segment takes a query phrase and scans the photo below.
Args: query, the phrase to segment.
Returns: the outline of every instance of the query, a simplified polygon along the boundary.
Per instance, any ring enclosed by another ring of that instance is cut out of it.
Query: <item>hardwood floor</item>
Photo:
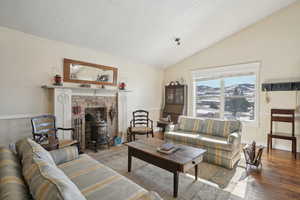
[[[263,165],[262,170],[260,173],[250,169],[250,176],[253,178],[251,183],[247,187],[247,195],[248,199],[285,199],[283,200],[291,199],[300,200],[300,154],[297,155],[297,160],[295,160],[291,152],[276,150],[273,149],[268,155],[265,151],[262,158]]]
[[[291,152],[273,149],[268,155],[265,149],[263,154],[262,159],[263,166],[261,172],[260,172],[255,169],[250,169],[248,177],[249,181],[246,187],[245,199],[254,200],[262,199],[267,200],[300,200],[300,152],[297,156],[297,160],[295,160]],[[162,133],[156,133],[155,136],[162,139],[163,137]]]

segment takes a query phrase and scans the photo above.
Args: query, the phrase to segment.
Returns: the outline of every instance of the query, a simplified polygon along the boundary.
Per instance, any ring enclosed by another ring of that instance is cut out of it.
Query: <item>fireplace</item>
[[[116,97],[112,96],[99,96],[95,97],[85,96],[72,96],[72,105],[73,109],[72,118],[73,120],[80,119],[82,120],[82,128],[81,139],[81,149],[83,150],[86,148],[95,148],[93,141],[97,138],[100,139],[100,143],[104,144],[108,142],[105,141],[102,133],[105,128],[106,130],[107,134],[111,139],[118,134],[118,125],[117,106]],[[115,115],[111,114],[115,112]]]
[[[86,108],[85,111],[85,143],[86,147],[89,148],[93,147],[96,152],[98,147],[100,145],[108,145],[109,147],[110,135],[107,130],[107,120],[108,116],[107,109],[106,107],[96,107],[94,108]]]
[[[106,108],[107,125],[107,129],[112,139],[116,136],[122,137],[121,138],[124,142],[128,126],[127,103],[127,92],[115,90],[113,88],[107,89],[101,89],[93,86],[90,88],[83,88],[72,85],[64,84],[64,86],[43,85],[42,88],[46,89],[48,97],[52,101],[49,106],[49,110],[56,116],[56,125],[62,127],[72,127],[75,129],[75,133],[80,143],[80,148],[83,152],[85,149],[85,116],[86,108]],[[58,130],[58,138],[71,139],[69,132]]]

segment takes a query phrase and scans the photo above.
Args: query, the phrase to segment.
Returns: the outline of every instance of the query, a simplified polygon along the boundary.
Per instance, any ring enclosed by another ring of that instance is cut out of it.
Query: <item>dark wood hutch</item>
[[[180,84],[179,82],[171,82],[169,85],[165,86],[165,100],[164,107],[162,113],[162,117],[165,118],[169,115],[171,117],[171,121],[176,124],[180,115],[187,115],[187,85]]]

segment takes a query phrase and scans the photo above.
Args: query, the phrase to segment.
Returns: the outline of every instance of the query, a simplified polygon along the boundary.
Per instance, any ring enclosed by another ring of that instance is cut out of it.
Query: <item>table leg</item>
[[[173,190],[174,188],[173,194],[174,198],[176,198],[178,194],[178,183],[179,179],[178,181],[179,177],[179,172],[177,171],[175,172],[174,173],[174,186]]]
[[[128,172],[131,172],[132,158],[131,151],[129,147],[128,149]]]
[[[110,147],[110,143],[109,145],[110,142],[108,137],[106,138],[106,142],[109,150]]]
[[[267,139],[267,153],[269,153],[269,152],[270,138],[268,134]]]
[[[296,140],[292,140],[292,153],[293,153],[296,160],[297,156],[296,145],[297,145]]]
[[[198,165],[199,164],[195,165],[195,179],[197,182],[198,176]]]
[[[97,142],[96,140],[94,146],[94,151],[97,152],[98,152],[97,147],[98,149]]]

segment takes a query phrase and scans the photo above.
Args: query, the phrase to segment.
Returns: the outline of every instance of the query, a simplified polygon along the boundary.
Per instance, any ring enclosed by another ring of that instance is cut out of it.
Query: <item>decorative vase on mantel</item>
[[[121,82],[119,85],[119,89],[121,90],[125,90],[126,86],[125,82]]]
[[[57,75],[54,76],[54,84],[52,85],[60,86],[64,85],[62,83],[62,76],[57,74]]]

